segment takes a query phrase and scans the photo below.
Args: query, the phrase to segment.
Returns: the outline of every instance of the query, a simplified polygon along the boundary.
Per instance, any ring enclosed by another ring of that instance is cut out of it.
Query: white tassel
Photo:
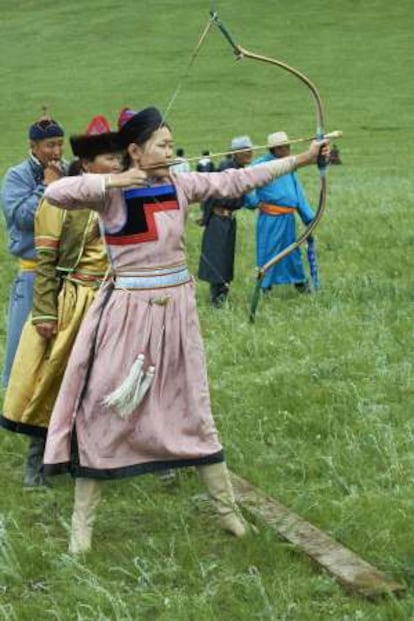
[[[137,401],[137,405],[142,401],[149,389],[151,385],[154,378],[155,372],[155,366],[149,366],[139,386],[137,386],[136,397]]]
[[[136,358],[127,377],[118,388],[104,398],[102,402],[105,407],[115,409],[120,417],[125,420],[135,411],[145,396],[152,384],[155,374],[155,366],[151,365],[144,372],[144,365],[145,361],[144,354],[140,353]],[[165,328],[163,324],[159,337],[156,353],[156,359],[159,353]],[[165,299],[162,298],[164,306],[166,304]]]
[[[144,371],[143,373],[144,358],[144,354],[139,354],[134,362],[128,375],[121,385],[103,399],[104,406],[110,408],[112,407],[116,409],[120,417],[124,419],[128,418],[136,408],[138,405],[137,399],[139,396],[139,388],[143,379]]]

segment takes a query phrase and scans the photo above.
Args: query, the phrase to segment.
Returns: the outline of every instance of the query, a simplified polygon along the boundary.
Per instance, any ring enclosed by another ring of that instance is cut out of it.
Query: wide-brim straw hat
[[[268,148],[273,148],[282,146],[286,146],[290,145],[290,140],[286,132],[282,131],[278,131],[280,132],[275,132],[268,135],[267,140],[267,144]]]

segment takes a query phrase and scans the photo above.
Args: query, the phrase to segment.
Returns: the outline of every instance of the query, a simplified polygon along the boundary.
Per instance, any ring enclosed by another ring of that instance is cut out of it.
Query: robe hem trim
[[[23,434],[31,436],[42,437],[46,437],[48,431],[46,427],[42,427],[28,424],[17,421],[13,421],[7,418],[0,414],[0,427],[12,432]]]
[[[220,463],[225,461],[223,449],[213,454],[204,457],[143,463],[117,468],[101,469],[86,467],[69,462],[65,462],[53,464],[43,464],[43,473],[48,476],[69,473],[75,478],[108,479],[117,479],[159,472],[164,470],[194,466],[199,466]]]

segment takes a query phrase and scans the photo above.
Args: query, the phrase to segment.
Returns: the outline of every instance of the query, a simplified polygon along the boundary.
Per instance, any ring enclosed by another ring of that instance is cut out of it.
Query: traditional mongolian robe
[[[234,216],[236,210],[240,209],[244,203],[243,197],[221,199],[213,198],[203,204],[203,217],[205,228],[203,235],[198,274],[199,279],[216,284],[230,283],[234,277],[234,266],[237,222]],[[218,171],[240,167],[233,158],[227,158],[219,164]]]
[[[117,189],[105,190],[103,175],[84,175],[78,178],[66,178],[50,185],[46,193],[49,202],[71,209],[86,207],[96,210],[101,217],[114,278],[98,295],[88,312],[77,337],[50,423],[45,454],[45,471],[50,474],[69,471],[76,476],[94,478],[122,477],[174,467],[221,462],[224,457],[212,416],[203,347],[196,308],[193,280],[187,270],[184,246],[184,227],[189,204],[213,198],[238,197],[258,185],[268,183],[274,175],[292,171],[296,158],[287,158],[283,161],[249,169],[202,174],[193,172],[173,175],[164,184],[124,191]],[[124,383],[140,353],[145,357],[144,369],[154,365],[155,373],[152,385],[141,402],[128,418],[122,418],[116,408],[105,405],[102,400]]]
[[[36,256],[34,244],[34,218],[37,207],[45,189],[43,181],[44,170],[42,165],[38,159],[32,155],[27,160],[8,170],[4,178],[1,194],[2,205],[7,227],[9,252],[18,259],[18,272],[13,283],[10,296],[8,316],[6,354],[3,375],[3,387],[7,386],[11,369],[23,326],[31,309],[36,263]]]
[[[45,436],[54,404],[71,350],[84,315],[91,304],[108,268],[106,252],[100,233],[97,213],[87,210],[69,212],[53,206],[43,199],[35,217],[35,242],[37,257],[37,267],[34,287],[33,308],[22,332],[4,401],[3,414],[0,418],[0,425],[6,429],[30,435]],[[58,332],[54,338],[46,339],[37,332],[35,324],[56,320]]]
[[[248,194],[246,198],[246,207],[259,209],[256,231],[256,248],[257,266],[261,267],[269,260],[286,247],[296,240],[296,230],[295,213],[299,215],[303,223],[307,225],[314,219],[314,213],[307,200],[300,182],[296,174],[291,172]],[[299,248],[297,249],[266,272],[260,286],[265,289],[273,285],[305,283],[306,277]],[[253,166],[278,159],[271,154],[267,154],[255,160]]]

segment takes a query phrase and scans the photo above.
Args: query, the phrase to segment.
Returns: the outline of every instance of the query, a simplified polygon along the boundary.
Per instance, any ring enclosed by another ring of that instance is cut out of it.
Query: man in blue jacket
[[[4,178],[1,193],[2,206],[6,221],[9,252],[18,259],[18,272],[12,285],[9,304],[6,354],[3,373],[3,387],[7,386],[11,369],[23,326],[31,309],[36,265],[36,255],[34,243],[34,216],[40,200],[48,184],[62,176],[65,166],[62,159],[64,135],[63,128],[55,121],[49,117],[44,116],[29,128],[30,153],[29,158],[8,170]],[[29,462],[31,452],[36,462],[38,452],[44,448],[36,445],[44,438],[35,438],[29,450]],[[33,478],[29,463],[26,474],[26,484],[31,487],[37,485]]]
[[[63,153],[63,129],[58,123],[47,117],[43,117],[29,128],[30,154],[28,159],[8,170],[4,178],[1,193],[1,199],[7,227],[8,239],[8,246],[10,253],[18,258],[19,270],[13,284],[10,298],[6,357],[3,376],[3,387],[7,386],[10,371],[23,325],[31,309],[32,299],[32,287],[36,266],[34,242],[34,217],[37,207],[47,185],[61,176],[63,171],[62,157]]]

